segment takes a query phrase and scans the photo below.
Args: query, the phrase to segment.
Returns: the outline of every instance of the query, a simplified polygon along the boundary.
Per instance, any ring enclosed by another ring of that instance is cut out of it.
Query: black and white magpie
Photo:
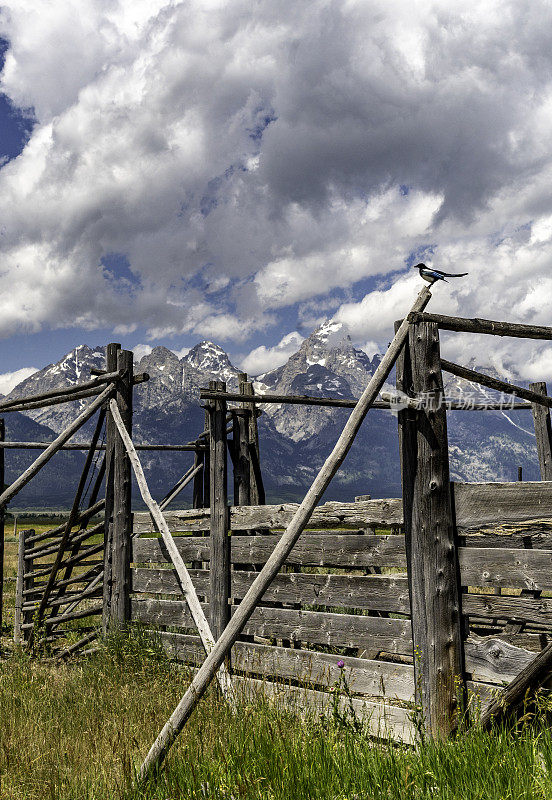
[[[432,284],[438,280],[442,280],[446,282],[446,277],[462,277],[468,275],[468,273],[447,273],[440,270],[433,269],[428,267],[423,263],[419,263],[413,267],[417,268],[421,277],[428,282]]]

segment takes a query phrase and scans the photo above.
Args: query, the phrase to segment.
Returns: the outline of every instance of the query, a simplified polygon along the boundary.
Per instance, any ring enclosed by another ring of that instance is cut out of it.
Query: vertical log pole
[[[260,463],[260,451],[257,419],[261,412],[254,403],[244,404],[244,408],[249,410],[248,426],[249,430],[248,438],[249,444],[250,491],[250,505],[264,505],[266,501]],[[247,396],[255,395],[252,381],[246,381],[243,386],[243,394]]]
[[[131,549],[132,523],[131,500],[131,464],[123,441],[117,432],[115,440],[114,455],[113,510],[113,543],[111,620],[116,625],[123,625],[130,621]],[[131,434],[132,425],[133,357],[132,351],[120,350],[117,359],[117,369],[124,371],[118,383],[116,398],[117,406],[127,431]]]
[[[210,624],[215,641],[220,637],[230,618],[229,598],[230,594],[230,556],[229,513],[227,491],[226,401],[216,399],[210,408],[210,572]],[[227,385],[223,382],[217,380],[215,389],[225,391]]]
[[[20,530],[18,541],[18,555],[14,614],[14,643],[19,645],[23,643],[22,629],[21,627],[23,622],[22,615],[23,596],[25,573],[25,554],[26,538],[29,532],[25,530]]]
[[[5,505],[0,506],[0,633],[2,629],[3,617],[3,594],[4,572],[4,553],[5,521]],[[5,452],[4,448],[0,448],[0,492],[3,492],[5,484]],[[5,436],[5,423],[3,418],[0,418],[0,441],[4,442]]]
[[[533,403],[532,408],[540,470],[541,480],[546,481],[552,480],[552,429],[549,409],[539,404]],[[530,390],[545,395],[547,394],[547,387],[545,382],[537,382],[529,385]]]
[[[236,467],[235,471],[237,480],[237,496],[234,501],[235,505],[243,506],[247,506],[251,504],[251,474],[252,470],[250,460],[250,444],[249,440],[250,426],[249,422],[250,416],[250,410],[246,404],[240,403],[240,412],[237,418],[237,425],[239,434],[238,439],[238,445],[236,449]],[[238,377],[239,387],[239,393],[245,396],[247,381],[247,373],[239,373]]]
[[[202,471],[203,475],[203,507],[209,507],[210,503],[210,435],[204,439],[207,446],[203,451],[203,459],[204,467]],[[210,431],[210,415],[208,407],[205,410],[205,414],[204,431]],[[215,386],[217,384],[213,382]]]
[[[442,399],[444,395],[440,361],[439,335],[437,324],[424,322],[411,325],[408,342],[413,393],[424,395],[426,406],[416,413],[416,437],[407,428],[402,437],[405,536],[407,544],[417,706],[421,707],[426,735],[436,739],[448,737],[457,726],[458,695],[464,693],[463,681],[459,573],[453,522],[449,472],[446,412]],[[403,372],[402,380],[409,379]]]
[[[111,621],[112,587],[113,534],[114,466],[115,461],[114,455],[117,432],[112,415],[108,408],[106,418],[105,485],[105,498],[104,557],[103,600],[102,627],[103,634],[107,633]],[[118,353],[122,346],[118,343],[109,343],[106,349],[106,372],[113,372],[117,371]]]
[[[195,453],[194,460],[194,469],[203,464],[203,469],[200,469],[195,475],[193,481],[193,508],[204,508],[204,502],[203,489],[204,483],[203,472],[205,468],[203,451],[198,449]]]

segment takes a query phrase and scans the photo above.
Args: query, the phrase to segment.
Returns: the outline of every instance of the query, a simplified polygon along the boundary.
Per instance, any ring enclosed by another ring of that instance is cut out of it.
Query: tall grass
[[[261,699],[243,699],[237,713],[230,712],[213,689],[199,705],[156,779],[143,789],[134,789],[135,770],[189,681],[189,673],[169,661],[154,641],[139,631],[114,637],[92,658],[61,665],[34,660],[20,654],[0,664],[0,797],[4,800],[175,800],[179,798],[269,800],[391,798],[401,800],[469,798],[485,800],[515,800],[552,797],[552,739],[544,714],[514,731],[498,730],[488,734],[476,730],[439,745],[426,744],[418,750],[373,742],[354,722],[340,716],[300,719],[283,706]]]

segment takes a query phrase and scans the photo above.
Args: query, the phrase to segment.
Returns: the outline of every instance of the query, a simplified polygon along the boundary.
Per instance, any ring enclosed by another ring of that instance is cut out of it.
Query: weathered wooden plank
[[[366,576],[322,575],[299,573],[285,573],[277,575],[263,596],[262,602],[289,602],[311,605],[405,613],[409,612],[407,578],[400,575],[370,575]],[[132,591],[139,593],[181,595],[181,590],[175,571],[167,569],[157,569],[137,568],[132,570]],[[234,599],[242,599],[259,573],[235,571],[231,575],[231,594]],[[198,595],[206,596],[209,591],[209,570],[189,570]]]
[[[465,667],[467,672],[471,673],[472,679],[495,683],[501,683],[510,681],[536,657],[534,653],[506,642],[497,637],[480,637],[470,636],[465,643]]]
[[[277,638],[337,648],[347,647],[358,648],[361,656],[365,658],[375,658],[381,653],[412,655],[411,625],[409,620],[359,615],[307,611],[300,609],[284,609],[259,606],[254,612],[243,631],[244,635],[266,638]],[[131,601],[132,620],[152,625],[162,625],[191,628],[193,623],[185,601],[152,599],[134,597]],[[235,614],[235,606],[230,609]]]
[[[318,652],[313,650],[295,649],[237,641],[233,647],[233,666],[235,670],[326,687],[334,687],[344,675],[350,690],[354,693],[407,701],[412,701],[414,692],[413,665],[371,660]],[[169,633],[160,633],[162,641],[170,646],[171,657],[199,664],[203,657],[201,642],[197,636]]]
[[[464,614],[496,619],[518,622],[531,622],[545,626],[552,625],[552,598],[542,598],[519,597],[502,595],[464,594],[462,598],[462,609]]]
[[[347,527],[386,526],[403,524],[402,501],[398,499],[379,499],[355,503],[329,502],[316,507],[308,523],[308,527]],[[230,522],[232,530],[242,530],[285,527],[291,520],[298,508],[298,504],[287,503],[274,505],[239,507],[230,507]],[[190,509],[170,512],[165,515],[171,532],[180,531],[209,530],[209,509]],[[134,534],[152,532],[149,515],[139,512],[134,515]]]
[[[552,588],[552,550],[509,549],[479,548],[461,548],[458,551],[460,567],[461,582],[463,586],[477,586],[517,588],[536,590],[544,590]]]
[[[515,529],[494,531],[487,530],[479,532],[459,535],[459,546],[464,547],[510,549],[521,549],[552,550],[552,532],[551,525],[535,523]]]
[[[459,528],[464,528],[501,523],[509,523],[528,520],[552,519],[552,481],[544,482],[477,483],[454,483],[454,492],[456,523]]]
[[[410,322],[426,321],[435,323],[443,330],[477,333],[520,338],[526,338],[552,340],[552,327],[539,326],[475,318],[464,318],[428,313],[411,312],[408,316]]]
[[[552,667],[552,643],[539,654],[526,663],[505,689],[500,698],[490,703],[481,718],[481,724],[484,729],[489,728],[494,720],[497,721],[505,716],[519,712],[523,709],[527,695],[531,692],[533,696],[537,690],[546,683],[550,681],[550,675]]]
[[[286,563],[308,566],[361,567],[376,566],[394,568],[406,568],[406,560],[403,535],[365,535],[354,532],[343,534],[306,532],[295,545]],[[280,535],[239,536],[234,534],[231,538],[231,559],[233,563],[253,564],[265,562],[279,540]],[[164,543],[159,539],[133,539],[132,561],[140,563],[164,563],[169,561]],[[175,541],[184,561],[208,561],[210,557],[209,539],[204,537],[193,537],[177,537]]]

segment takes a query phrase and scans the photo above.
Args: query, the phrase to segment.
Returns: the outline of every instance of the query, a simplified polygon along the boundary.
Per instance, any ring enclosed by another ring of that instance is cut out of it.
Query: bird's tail
[[[442,272],[440,273],[448,277],[462,277],[467,275],[470,273],[450,273]]]

